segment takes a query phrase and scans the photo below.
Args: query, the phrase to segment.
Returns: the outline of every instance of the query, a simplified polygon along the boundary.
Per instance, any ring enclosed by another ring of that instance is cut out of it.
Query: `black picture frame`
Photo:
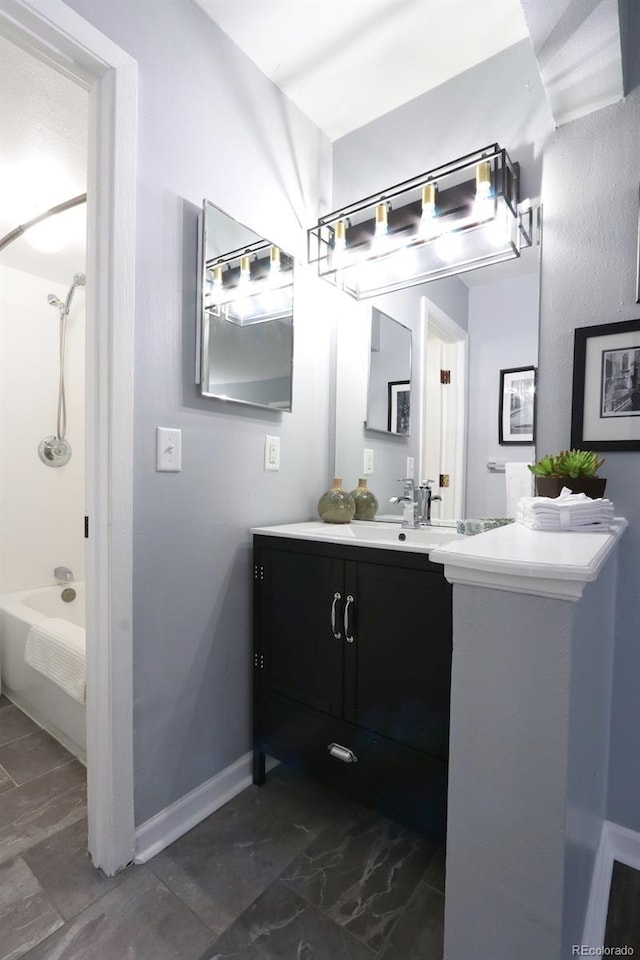
[[[388,432],[406,436],[410,435],[410,381],[388,381],[388,409],[387,426]]]
[[[639,185],[638,194],[638,227],[637,250],[636,279],[636,303],[640,303],[640,187]]]
[[[571,447],[576,448],[616,451],[640,451],[640,319],[578,328],[574,331],[574,349],[571,436]]]
[[[499,444],[503,446],[514,445],[531,445],[535,443],[536,412],[536,369],[534,366],[500,369],[499,417],[498,421],[499,437]]]

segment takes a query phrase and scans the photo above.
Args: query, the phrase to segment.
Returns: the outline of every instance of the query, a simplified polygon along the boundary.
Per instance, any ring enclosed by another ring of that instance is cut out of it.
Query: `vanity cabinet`
[[[254,782],[264,782],[264,754],[296,764],[327,783],[424,832],[442,833],[445,823],[451,659],[451,589],[440,566],[430,563],[427,555],[256,535],[254,539],[254,678]]]

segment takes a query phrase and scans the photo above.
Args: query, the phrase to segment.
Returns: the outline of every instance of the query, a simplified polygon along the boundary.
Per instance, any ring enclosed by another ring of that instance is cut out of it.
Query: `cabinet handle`
[[[328,745],[329,755],[346,763],[354,763],[358,762],[355,754],[348,748],[335,743]]]
[[[354,597],[352,595],[348,595],[346,601],[344,612],[344,616],[343,621],[345,637],[347,643],[354,643],[354,636],[349,634],[349,609],[351,605],[354,601]]]
[[[337,602],[341,599],[341,594],[335,591],[331,608],[331,628],[335,639],[341,639],[341,633],[338,631],[336,631],[336,606]]]

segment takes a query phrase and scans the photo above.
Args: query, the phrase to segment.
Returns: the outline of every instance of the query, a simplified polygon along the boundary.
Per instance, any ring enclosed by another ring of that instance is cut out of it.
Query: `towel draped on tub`
[[[68,695],[83,705],[86,701],[86,658],[85,629],[61,618],[49,618],[36,622],[29,631],[25,647],[24,659],[26,664],[61,687]]]

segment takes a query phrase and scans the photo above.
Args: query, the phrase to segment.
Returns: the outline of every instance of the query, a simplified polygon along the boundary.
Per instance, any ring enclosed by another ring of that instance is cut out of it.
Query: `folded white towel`
[[[86,703],[86,656],[85,629],[63,619],[49,618],[36,622],[30,629],[25,646],[24,661],[31,667],[58,685],[70,696],[81,703]]]
[[[505,516],[511,518],[515,517],[518,502],[521,498],[530,496],[533,489],[533,476],[528,467],[527,462],[516,462],[507,461],[505,465],[506,503],[506,511]]]
[[[614,516],[614,507],[611,501],[602,498],[592,499],[583,494],[572,494],[567,488],[563,488],[558,498],[533,497],[519,500],[516,516],[518,522],[532,529],[543,530],[584,530],[585,528],[608,529]]]

